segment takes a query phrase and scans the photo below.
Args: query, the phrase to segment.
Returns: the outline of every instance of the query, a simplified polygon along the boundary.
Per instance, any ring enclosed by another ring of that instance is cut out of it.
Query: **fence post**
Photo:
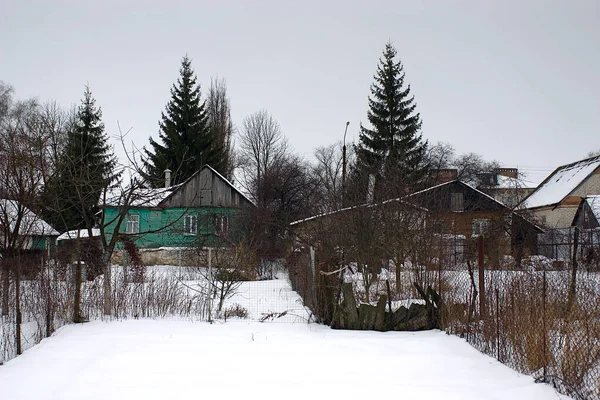
[[[477,238],[478,256],[478,273],[479,293],[480,319],[484,319],[485,313],[485,292],[484,269],[484,240],[482,235]]]
[[[575,226],[573,231],[572,262],[572,272],[570,288],[569,293],[569,309],[574,303],[576,292],[576,284],[578,264],[577,255],[578,250],[579,234],[579,228]]]
[[[500,351],[500,319],[499,314],[500,316],[499,303],[499,290],[496,286],[495,292],[496,302],[496,333],[497,355],[497,360],[501,362]]]
[[[546,325],[546,294],[547,290],[546,285],[547,287],[546,278],[546,270],[545,263],[541,263],[543,268],[542,283],[542,332],[543,338],[542,342],[543,346],[543,376],[545,377],[547,374],[547,345],[546,340],[547,342]]]

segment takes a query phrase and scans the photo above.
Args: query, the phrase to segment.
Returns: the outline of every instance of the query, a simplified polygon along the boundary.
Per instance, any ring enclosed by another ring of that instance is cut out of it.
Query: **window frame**
[[[450,197],[450,211],[455,212],[464,212],[464,193],[462,192],[451,192]]]
[[[196,215],[188,214],[184,216],[184,235],[194,236],[198,234],[198,216]]]
[[[477,237],[482,235],[489,231],[491,224],[491,223],[490,219],[486,218],[474,218],[471,222],[471,231],[472,237]]]
[[[213,226],[215,230],[216,233],[228,233],[229,231],[229,220],[228,215],[215,215]]]
[[[126,218],[126,222],[125,233],[130,234],[136,234],[140,233],[140,219],[141,219],[139,214],[136,214],[128,213]]]

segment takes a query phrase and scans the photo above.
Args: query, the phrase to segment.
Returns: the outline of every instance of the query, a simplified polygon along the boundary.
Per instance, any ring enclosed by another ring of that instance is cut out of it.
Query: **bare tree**
[[[336,143],[331,145],[318,147],[314,153],[316,161],[312,169],[312,173],[317,183],[318,194],[320,197],[317,209],[318,212],[326,212],[336,210],[342,207],[343,194],[342,163],[342,147],[341,143]],[[353,151],[348,158],[352,159]]]
[[[241,166],[241,177],[240,182],[250,194],[259,207],[261,206],[264,201],[261,197],[263,180],[268,171],[289,153],[288,143],[284,136],[278,123],[266,110],[260,110],[246,117],[243,122],[239,140],[239,144],[238,153]]]
[[[453,160],[451,165],[458,170],[458,179],[466,183],[476,186],[479,182],[478,177],[480,173],[492,171],[495,168],[500,167],[500,163],[494,160],[492,161],[485,161],[481,155],[474,153],[466,153],[457,157]]]

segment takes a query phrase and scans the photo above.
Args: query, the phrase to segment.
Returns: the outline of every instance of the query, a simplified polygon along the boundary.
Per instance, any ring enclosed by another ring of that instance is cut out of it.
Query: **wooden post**
[[[480,319],[483,319],[485,315],[485,291],[484,268],[484,241],[483,236],[479,236],[477,240],[478,256],[478,273],[479,293]]]

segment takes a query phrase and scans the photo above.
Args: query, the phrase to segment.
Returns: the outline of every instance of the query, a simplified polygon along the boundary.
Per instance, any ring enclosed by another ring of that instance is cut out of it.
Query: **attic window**
[[[450,207],[451,211],[456,212],[460,212],[464,211],[464,197],[463,193],[451,193],[451,202]]]

